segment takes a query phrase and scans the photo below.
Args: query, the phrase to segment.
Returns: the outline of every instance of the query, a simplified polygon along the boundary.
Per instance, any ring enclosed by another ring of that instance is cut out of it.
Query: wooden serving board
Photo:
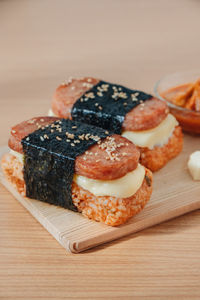
[[[127,223],[118,227],[112,227],[93,221],[87,219],[80,214],[35,200],[28,199],[21,196],[4,178],[0,170],[0,179],[2,183],[25,208],[51,233],[64,248],[71,252],[76,253],[98,245],[144,229],[170,219],[200,208],[200,181],[193,181],[187,169],[187,163],[189,154],[196,150],[200,149],[200,137],[194,137],[186,135],[184,141],[184,148],[182,153],[176,158],[171,161],[161,170],[154,174],[153,194],[150,201],[141,213],[134,217]],[[0,149],[0,155],[9,150],[6,146]]]

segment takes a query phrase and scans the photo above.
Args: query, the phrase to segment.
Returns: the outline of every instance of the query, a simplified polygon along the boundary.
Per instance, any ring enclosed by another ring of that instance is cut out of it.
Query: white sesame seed
[[[90,92],[84,95],[88,98],[92,98],[91,99],[95,98],[94,93],[92,92]]]
[[[80,138],[78,139],[84,140],[85,135],[84,134],[77,136]]]
[[[92,88],[93,86],[91,83],[83,82],[82,86],[83,84],[83,87]]]
[[[66,136],[70,139],[74,139],[74,134],[73,134],[66,132]]]
[[[88,140],[89,140],[90,136],[90,134],[88,133],[85,135],[85,139]]]

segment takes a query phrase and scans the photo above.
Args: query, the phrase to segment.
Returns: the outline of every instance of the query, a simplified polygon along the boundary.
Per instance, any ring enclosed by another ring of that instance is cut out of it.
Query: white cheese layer
[[[131,196],[134,195],[141,186],[143,182],[145,174],[145,169],[142,165],[138,164],[138,167],[134,170],[133,171],[128,173],[124,176],[118,179],[112,180],[97,180],[88,178],[83,176],[77,175],[74,176],[74,180],[79,186],[97,196],[112,196],[120,198],[126,198]]]
[[[53,113],[52,109],[49,109],[48,114],[48,116],[53,117],[57,116]]]
[[[11,149],[10,150],[10,154],[11,154],[17,158],[20,162],[21,163],[23,164],[24,163],[23,160],[23,154],[17,152]]]
[[[131,141],[136,145],[142,147],[146,147],[150,149],[152,149],[156,146],[160,146],[161,147],[168,142],[168,140],[172,134],[174,130],[174,129],[178,124],[178,123],[174,116],[170,114],[168,114],[168,116],[156,127],[152,129],[143,131],[123,131],[122,135]]]
[[[194,180],[200,180],[200,151],[195,151],[195,152],[191,154],[188,162],[188,168]]]

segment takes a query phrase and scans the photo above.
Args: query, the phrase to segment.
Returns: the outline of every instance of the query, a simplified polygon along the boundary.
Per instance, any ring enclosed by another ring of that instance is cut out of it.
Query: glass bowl
[[[174,115],[183,129],[183,130],[187,132],[196,134],[200,134],[200,112],[199,112],[192,110],[179,106],[176,105],[168,101],[164,98],[162,96],[163,93],[172,88],[178,86],[193,82],[200,78],[200,70],[195,70],[197,71],[189,71],[171,74],[172,75],[168,75],[157,82],[154,88],[154,90],[156,97],[163,101],[167,102],[168,105],[171,113]]]

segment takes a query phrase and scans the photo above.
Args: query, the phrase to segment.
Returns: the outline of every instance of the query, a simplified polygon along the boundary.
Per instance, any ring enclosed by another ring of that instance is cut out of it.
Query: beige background
[[[200,69],[200,41],[199,37],[200,19],[200,0],[153,0],[149,1],[91,0],[58,1],[48,0],[17,1],[0,0],[0,146],[7,142],[10,126],[29,117],[46,113],[55,87],[70,76],[80,76],[89,75],[143,89],[151,93],[155,82],[167,73],[190,69]],[[200,299],[200,212],[197,211],[140,233],[77,255],[65,254],[67,253],[1,185],[0,190],[0,299],[32,299],[38,297],[42,299],[59,299],[64,298],[75,299],[131,299],[135,298],[159,299],[164,298],[177,299],[181,298]]]

